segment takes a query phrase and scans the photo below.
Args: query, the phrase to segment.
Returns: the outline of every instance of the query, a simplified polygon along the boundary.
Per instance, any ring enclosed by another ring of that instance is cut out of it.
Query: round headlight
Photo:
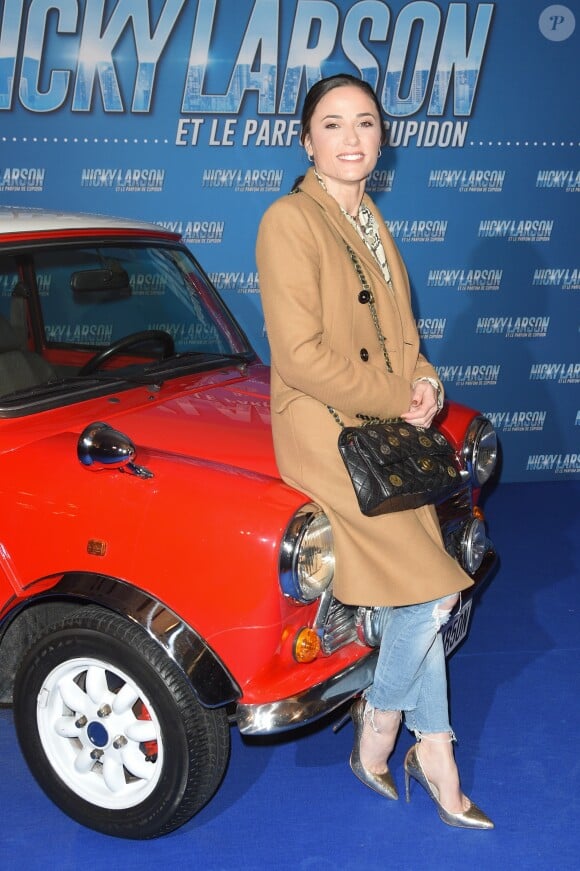
[[[477,417],[472,422],[467,432],[463,449],[463,456],[468,470],[472,479],[474,486],[479,487],[485,483],[493,473],[497,460],[497,435],[490,421],[483,417]]]
[[[307,504],[297,511],[285,533],[280,552],[280,583],[284,594],[304,603],[313,601],[325,591],[331,582],[334,574],[334,555],[332,531],[328,518],[321,508],[313,504]]]
[[[484,523],[481,519],[473,518],[466,526],[461,539],[461,562],[466,571],[472,574],[476,572],[482,562],[487,549],[487,537]]]

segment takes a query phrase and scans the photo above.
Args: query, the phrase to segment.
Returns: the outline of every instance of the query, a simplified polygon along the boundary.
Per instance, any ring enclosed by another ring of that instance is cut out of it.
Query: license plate
[[[471,616],[472,600],[471,598],[465,602],[457,613],[447,625],[444,629],[443,639],[445,654],[447,656],[455,649],[466,636]]]

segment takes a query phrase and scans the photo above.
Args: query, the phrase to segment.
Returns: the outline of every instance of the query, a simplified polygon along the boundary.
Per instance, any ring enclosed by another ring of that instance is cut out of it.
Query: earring
[[[307,157],[310,162],[313,163],[314,163],[314,160],[313,153],[307,153]]]
[[[379,146],[378,157],[379,160],[382,155],[382,150]]]

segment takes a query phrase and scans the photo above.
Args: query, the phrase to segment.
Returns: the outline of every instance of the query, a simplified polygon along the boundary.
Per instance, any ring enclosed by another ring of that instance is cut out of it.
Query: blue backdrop
[[[580,11],[577,0],[552,5],[542,0],[475,2],[345,0],[1,0],[0,5],[0,203],[102,212],[148,219],[182,232],[263,357],[269,360],[253,253],[258,220],[269,203],[286,191],[308,164],[299,143],[299,110],[306,88],[322,76],[345,71],[364,77],[377,89],[389,128],[389,144],[367,186],[386,219],[407,263],[413,287],[415,310],[425,350],[445,383],[448,396],[486,412],[498,429],[503,455],[503,481],[578,479],[580,475],[580,240],[578,228],[580,122],[578,108]]]

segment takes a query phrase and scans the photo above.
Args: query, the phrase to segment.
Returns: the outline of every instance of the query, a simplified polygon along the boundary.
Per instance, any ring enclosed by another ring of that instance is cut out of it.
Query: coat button
[[[368,361],[369,357],[369,353],[367,349],[363,347],[360,351],[360,356],[361,360],[365,362]]]
[[[358,295],[358,299],[359,303],[364,304],[370,303],[369,302],[371,298],[370,292],[367,290],[361,290]]]

